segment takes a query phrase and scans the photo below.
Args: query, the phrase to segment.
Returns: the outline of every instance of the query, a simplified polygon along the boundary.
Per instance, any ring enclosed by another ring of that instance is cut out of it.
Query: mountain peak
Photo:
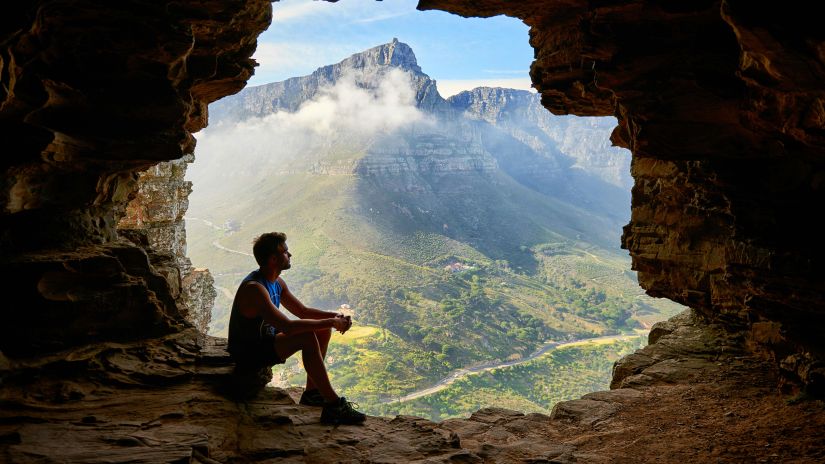
[[[414,82],[417,106],[432,109],[446,105],[446,101],[438,94],[434,82],[420,69],[415,54],[409,45],[393,38],[390,42],[356,53],[337,63],[320,67],[309,75],[290,78],[286,80],[243,89],[236,97],[224,99],[210,106],[210,119],[213,123],[226,118],[240,120],[255,116],[264,116],[280,110],[297,111],[301,104],[313,98],[321,88],[333,86],[341,77],[351,73],[361,76],[373,76],[377,82],[389,69],[398,69],[410,73]]]
[[[396,38],[393,38],[391,42],[377,46],[355,54],[344,60],[340,64],[344,66],[359,69],[388,66],[397,67],[418,73],[422,73],[413,50],[408,44],[401,42]]]

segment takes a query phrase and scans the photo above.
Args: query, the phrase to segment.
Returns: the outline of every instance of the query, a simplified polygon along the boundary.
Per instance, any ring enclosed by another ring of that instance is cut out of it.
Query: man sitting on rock
[[[330,383],[324,363],[324,359],[333,328],[344,334],[351,326],[351,319],[343,315],[306,307],[289,290],[280,274],[291,266],[285,233],[271,232],[257,237],[253,243],[253,254],[260,267],[244,278],[236,293],[230,317],[228,349],[236,363],[256,367],[272,365],[282,363],[297,351],[302,351],[303,364],[307,374],[306,388],[300,400],[300,404],[323,407],[320,422],[338,424],[355,424],[363,422],[366,416],[353,408],[352,403],[337,395]],[[279,309],[280,303],[299,319],[290,319]]]

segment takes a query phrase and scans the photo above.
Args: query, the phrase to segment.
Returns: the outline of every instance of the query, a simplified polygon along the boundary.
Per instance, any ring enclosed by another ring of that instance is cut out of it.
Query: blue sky
[[[343,0],[336,3],[307,0],[283,0],[273,3],[273,24],[258,38],[258,48],[254,56],[260,64],[249,84],[253,86],[308,74],[321,66],[337,62],[352,54],[391,41],[394,37],[412,46],[423,71],[437,81],[440,92],[445,96],[482,85],[530,89],[528,70],[534,53],[528,43],[528,28],[519,20],[503,16],[492,18],[465,18],[439,11],[416,11],[416,0]]]

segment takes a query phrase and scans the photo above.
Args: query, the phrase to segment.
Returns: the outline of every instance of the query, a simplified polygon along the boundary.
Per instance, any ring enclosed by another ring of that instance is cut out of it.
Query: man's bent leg
[[[319,343],[320,349],[321,347],[322,357],[326,357],[327,350],[332,334],[332,329],[322,329],[314,332]]]
[[[275,338],[275,349],[277,354],[284,360],[299,350],[302,351],[302,359],[308,378],[312,380],[314,387],[318,389],[325,401],[330,402],[337,401],[338,397],[330,383],[323,359],[320,345],[317,337],[314,332],[309,332],[293,335],[288,335],[280,332]]]
[[[321,352],[322,359],[325,359],[328,347],[329,342],[331,338],[332,333],[332,329],[322,329],[314,332],[318,342]],[[313,380],[310,376],[307,376],[307,380],[305,388],[305,391],[309,391],[317,388]]]

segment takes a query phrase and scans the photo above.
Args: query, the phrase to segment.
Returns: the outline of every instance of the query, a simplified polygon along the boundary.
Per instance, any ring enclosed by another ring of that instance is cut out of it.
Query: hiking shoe
[[[324,398],[316,388],[311,390],[305,390],[301,396],[299,404],[309,406],[317,407],[324,406],[325,402]]]
[[[345,397],[340,397],[337,403],[333,404],[324,404],[321,416],[321,423],[334,424],[359,424],[365,421],[366,415],[354,409],[353,403],[346,401]]]

